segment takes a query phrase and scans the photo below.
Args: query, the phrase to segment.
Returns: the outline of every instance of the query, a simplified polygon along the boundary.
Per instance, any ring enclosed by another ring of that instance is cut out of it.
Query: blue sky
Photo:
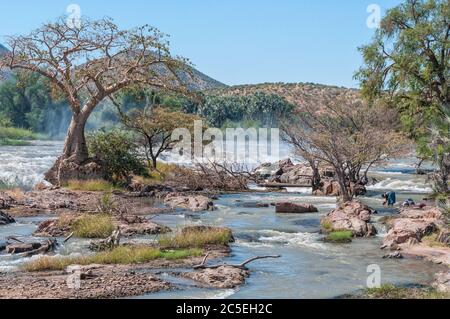
[[[111,16],[120,27],[127,28],[144,24],[150,24],[171,35],[170,40],[173,53],[189,58],[199,70],[218,80],[230,85],[269,82],[312,82],[351,87],[358,86],[352,78],[354,72],[360,65],[362,60],[356,48],[369,41],[374,31],[366,26],[368,4],[378,4],[383,11],[398,4],[400,0],[166,0],[38,0],[0,1],[0,41],[3,42],[3,36],[13,34],[24,34],[39,26],[41,23],[51,21],[65,13],[68,5],[74,3],[79,5],[83,15],[95,18]]]

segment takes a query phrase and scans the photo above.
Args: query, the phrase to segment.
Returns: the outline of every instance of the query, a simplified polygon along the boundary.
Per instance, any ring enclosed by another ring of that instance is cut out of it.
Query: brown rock
[[[13,219],[9,214],[0,211],[0,226],[3,225],[12,224],[10,223],[15,223],[14,217]]]
[[[227,266],[222,266],[212,269],[208,268],[188,273],[182,273],[181,276],[186,277],[213,288],[222,289],[229,289],[234,288],[244,283],[246,278],[249,276],[249,271],[235,267]]]
[[[317,213],[318,209],[314,206],[309,204],[299,204],[287,202],[276,203],[276,213],[288,213],[292,214],[313,213]]]
[[[328,232],[346,230],[352,231],[355,236],[362,237],[374,236],[377,233],[375,227],[370,223],[372,211],[368,206],[364,205],[358,201],[351,201],[353,202],[348,202],[341,205],[326,216],[321,223],[324,231]]]
[[[165,204],[173,209],[178,208],[186,209],[194,212],[203,211],[214,210],[214,205],[212,200],[205,196],[201,195],[195,195],[187,196],[174,193],[175,194],[168,194],[164,201]]]
[[[387,225],[391,227],[387,235],[384,240],[381,249],[387,248],[392,249],[395,245],[406,244],[404,243],[412,245],[419,243],[423,237],[429,235],[435,231],[436,227],[435,223],[431,220],[416,219],[406,218],[398,218],[389,221]]]

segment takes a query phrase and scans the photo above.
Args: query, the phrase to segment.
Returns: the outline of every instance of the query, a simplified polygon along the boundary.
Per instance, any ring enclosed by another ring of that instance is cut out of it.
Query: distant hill
[[[11,74],[10,71],[6,70],[0,70],[0,83],[4,81],[9,78],[10,74]],[[0,56],[1,56],[6,53],[10,51],[0,43]]]
[[[193,78],[186,73],[184,71],[180,76],[182,80],[186,81],[186,85],[192,90],[198,91],[215,89],[219,89],[226,88],[226,85],[210,77],[196,69],[192,67]],[[0,56],[5,53],[10,51],[0,43]]]
[[[0,45],[0,55],[5,53],[8,52],[8,49],[1,44]]]
[[[356,89],[350,89],[342,87],[332,86],[310,83],[262,83],[264,84],[246,85],[234,86],[223,89],[210,90],[211,93],[225,96],[232,95],[247,95],[259,92],[263,92],[269,94],[276,94],[284,98],[289,102],[295,105],[322,105],[338,98],[342,98],[350,100],[360,99],[360,92]]]

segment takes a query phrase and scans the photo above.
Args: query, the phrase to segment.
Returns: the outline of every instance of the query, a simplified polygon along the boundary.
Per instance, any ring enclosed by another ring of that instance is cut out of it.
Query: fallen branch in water
[[[13,236],[10,236],[5,239],[10,240],[18,242],[23,244],[26,243]]]
[[[73,237],[74,233],[73,231],[71,234],[64,239],[63,243],[65,243],[71,239]]]
[[[208,254],[206,254],[201,264],[194,266],[193,268],[197,270],[198,269],[216,269],[223,266],[228,267],[232,267],[247,270],[246,265],[252,262],[257,260],[264,259],[273,258],[271,259],[279,258],[282,256],[280,255],[257,256],[249,259],[240,264],[220,264],[208,266],[207,267],[206,262],[209,256],[209,252]]]
[[[44,254],[53,251],[56,247],[58,245],[56,240],[54,239],[47,239],[45,243],[40,246],[39,248],[21,253],[15,253],[15,249],[10,253],[16,256],[21,258],[28,257],[39,254]]]

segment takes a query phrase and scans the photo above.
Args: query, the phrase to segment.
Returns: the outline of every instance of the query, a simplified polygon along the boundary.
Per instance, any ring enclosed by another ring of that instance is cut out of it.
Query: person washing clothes
[[[390,192],[385,193],[381,196],[384,198],[383,206],[387,205],[386,204],[391,207],[395,205],[396,203],[396,193],[392,191]]]

